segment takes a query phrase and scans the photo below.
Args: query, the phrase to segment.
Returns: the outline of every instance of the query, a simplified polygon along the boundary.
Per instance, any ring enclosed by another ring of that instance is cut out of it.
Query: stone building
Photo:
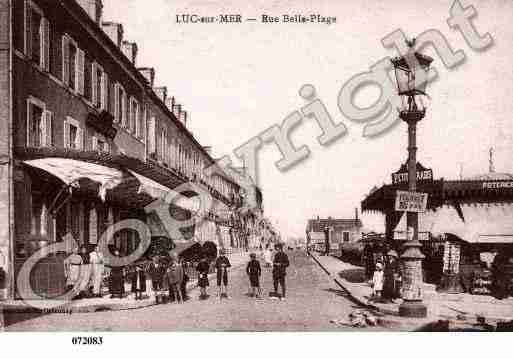
[[[141,66],[137,63],[138,45],[124,38],[123,24],[102,20],[102,0],[59,1],[49,0],[0,0],[0,116],[0,232],[0,263],[7,273],[8,297],[16,297],[16,274],[29,256],[51,244],[60,242],[70,233],[78,245],[88,248],[97,243],[108,226],[125,219],[138,219],[148,224],[153,235],[163,235],[175,240],[217,241],[214,234],[220,224],[233,226],[230,216],[239,201],[240,186],[227,174],[221,171],[209,176],[203,171],[214,164],[214,159],[187,129],[188,114],[165,87],[155,87],[155,70],[150,66]],[[185,220],[197,209],[194,187],[199,188],[212,198],[212,205],[203,216],[208,220],[183,229],[184,238],[173,238],[159,221],[160,217],[148,209],[148,204],[165,200],[172,190],[187,183],[192,184],[185,190],[181,190],[169,207],[171,216]],[[62,260],[66,253],[49,253],[32,272],[34,291],[44,297],[62,293],[64,283]],[[112,245],[126,255],[134,251],[140,242],[137,233],[130,230],[118,231]]]

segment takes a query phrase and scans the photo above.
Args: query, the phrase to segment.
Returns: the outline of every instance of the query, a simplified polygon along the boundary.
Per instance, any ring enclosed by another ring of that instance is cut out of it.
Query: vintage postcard
[[[513,2],[508,0],[370,0],[366,1],[306,0],[0,0],[0,332],[88,332],[70,336],[73,345],[101,346],[104,342],[103,332],[492,332],[513,330],[513,102],[509,97],[513,92]]]

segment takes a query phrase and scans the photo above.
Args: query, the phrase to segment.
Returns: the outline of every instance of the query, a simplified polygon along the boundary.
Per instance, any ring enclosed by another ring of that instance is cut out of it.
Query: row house
[[[201,146],[187,129],[188,115],[164,87],[155,87],[155,71],[150,67],[137,67],[138,45],[124,39],[123,25],[102,20],[102,0],[0,0],[0,112],[5,121],[0,121],[0,241],[0,264],[7,273],[9,298],[17,297],[16,274],[29,256],[71,234],[78,245],[91,249],[97,243],[108,226],[124,219],[132,218],[144,221],[154,230],[144,207],[183,183],[193,180],[211,193],[216,202],[204,225],[189,229],[188,238],[199,237],[225,245],[226,241],[217,241],[215,234],[237,204],[240,186],[223,172],[208,177],[203,170],[215,163],[208,150]],[[38,263],[31,276],[31,288],[40,296],[56,296],[64,291],[63,259],[66,253],[51,253]],[[112,245],[124,255],[134,252],[139,242],[138,234],[129,229],[117,232]],[[170,206],[172,216],[188,218],[194,204],[187,200],[195,193],[183,193],[181,204]]]

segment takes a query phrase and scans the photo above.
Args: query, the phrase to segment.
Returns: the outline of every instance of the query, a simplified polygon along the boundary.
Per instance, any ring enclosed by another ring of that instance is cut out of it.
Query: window
[[[83,131],[81,130],[77,121],[70,117],[67,117],[64,124],[64,143],[66,148],[76,149],[83,150]]]
[[[108,110],[109,97],[108,90],[109,89],[108,76],[100,65],[94,62],[93,61],[91,72],[92,77],[91,82],[91,88],[92,100],[93,106],[101,110]]]
[[[43,13],[39,7],[29,0],[25,0],[25,54],[41,68],[46,71],[49,71],[50,57],[50,28],[48,20],[44,18]]]
[[[148,127],[148,152],[151,157],[156,151],[156,120],[154,116],[151,116],[149,120]]]
[[[62,66],[63,72],[62,77],[63,83],[79,94],[84,95],[84,75],[85,55],[83,51],[77,47],[76,42],[65,34],[62,38],[62,48],[63,46],[62,55],[63,59]]]
[[[92,149],[93,151],[106,152],[110,152],[110,148],[109,144],[106,140],[102,135],[96,134],[98,135],[93,136],[92,139]]]
[[[123,87],[119,83],[115,83],[115,107],[114,112],[115,121],[120,123],[122,127],[126,127],[126,121],[127,123],[126,114],[126,93]]]
[[[349,242],[350,239],[349,232],[345,231],[344,233],[343,231],[343,242]]]
[[[49,111],[46,110],[45,104],[41,101],[32,97],[30,97],[27,102],[27,146],[32,147],[53,146],[53,136],[52,130],[53,114]]]
[[[129,117],[130,115],[129,124],[129,130],[130,132],[134,132],[137,137],[141,136],[140,135],[140,131],[139,112],[139,104],[135,98],[131,98],[130,101],[130,108]]]
[[[160,150],[159,156],[159,160],[161,160],[167,163],[167,158],[166,154],[167,148],[167,134],[165,129],[162,129],[161,133],[161,137],[159,145],[160,145],[159,152]]]

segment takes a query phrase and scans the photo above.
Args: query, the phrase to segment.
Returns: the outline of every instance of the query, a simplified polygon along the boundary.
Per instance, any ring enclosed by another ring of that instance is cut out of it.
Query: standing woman
[[[111,293],[111,298],[119,298],[119,299],[123,298],[125,293],[124,282],[124,271],[123,267],[117,266],[112,266],[111,269],[109,288],[109,292]],[[119,249],[114,251],[114,256],[119,257],[120,255]]]
[[[135,265],[134,271],[131,276],[131,292],[135,294],[135,300],[142,300],[142,296],[146,291],[146,274],[141,263],[140,265]]]
[[[72,254],[67,257],[64,261],[64,272],[66,277],[66,281],[67,291],[71,290],[78,282],[80,278],[80,269],[82,262],[82,257],[78,253],[78,248],[75,247],[72,252]]]
[[[90,262],[90,257],[86,246],[82,246],[80,255],[82,259],[82,263],[80,267],[80,272],[81,282],[79,287],[80,291],[79,297],[83,298],[84,297],[88,297],[90,293],[91,276],[92,270]]]

